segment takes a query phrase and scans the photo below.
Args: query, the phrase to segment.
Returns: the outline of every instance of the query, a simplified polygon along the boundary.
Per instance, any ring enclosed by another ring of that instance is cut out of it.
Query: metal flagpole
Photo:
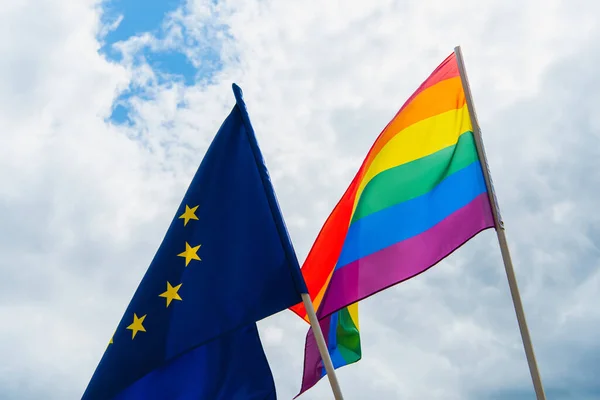
[[[306,309],[310,324],[312,328],[321,357],[324,363],[324,366],[333,392],[335,400],[343,400],[341,389],[330,357],[324,337],[310,297],[308,293],[302,293],[301,296]]]
[[[504,224],[500,215],[499,208],[492,182],[480,128],[477,118],[460,45],[453,49],[457,59],[459,72],[465,94],[469,114],[472,122],[473,130],[477,151],[482,164],[484,177],[487,188],[495,223],[495,227],[508,281],[517,318],[529,368],[537,398],[537,400],[544,400],[546,399],[531,340],[527,325],[524,311],[519,292],[505,233]]]

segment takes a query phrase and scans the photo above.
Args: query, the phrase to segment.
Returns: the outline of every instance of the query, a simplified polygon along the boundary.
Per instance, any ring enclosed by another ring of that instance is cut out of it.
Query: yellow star
[[[134,318],[133,323],[126,328],[127,329],[132,330],[132,340],[134,339],[138,331],[146,332],[146,331],[143,325],[142,325],[146,315],[144,315],[140,318],[139,319],[135,313],[134,314]]]
[[[201,245],[196,246],[192,248],[186,241],[186,250],[178,255],[178,256],[183,257],[185,257],[186,261],[185,266],[187,267],[191,260],[196,260],[201,261],[200,257],[196,254]]]
[[[166,306],[167,308],[170,304],[172,300],[182,300],[178,293],[178,291],[182,285],[183,284],[180,284],[174,287],[167,280],[167,291],[166,291],[158,296],[166,298]]]
[[[187,205],[185,207],[185,211],[180,217],[179,215],[179,219],[184,219],[184,226],[186,226],[190,219],[198,220],[198,218],[195,214],[196,209],[197,211],[198,206],[191,208]]]

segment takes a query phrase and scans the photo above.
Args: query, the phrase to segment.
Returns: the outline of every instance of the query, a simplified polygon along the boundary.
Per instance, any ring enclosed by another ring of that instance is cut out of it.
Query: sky
[[[25,1],[5,3],[0,9],[0,358],[0,399],[75,399],[81,396],[125,308],[151,260],[206,149],[234,102],[231,83],[240,84],[298,256],[303,261],[321,226],[351,180],[375,138],[410,95],[457,44],[462,47],[533,344],[548,400],[600,400],[600,218],[595,201],[600,194],[600,101],[600,4],[591,0],[573,0],[337,1],[288,2],[271,0],[222,1],[56,0]],[[495,233],[491,229],[476,236],[448,259],[421,275],[360,302],[363,360],[336,371],[346,399],[533,399],[534,393]],[[300,389],[306,324],[288,310],[258,322],[280,399],[291,399]],[[330,387],[325,379],[299,399],[331,399]]]

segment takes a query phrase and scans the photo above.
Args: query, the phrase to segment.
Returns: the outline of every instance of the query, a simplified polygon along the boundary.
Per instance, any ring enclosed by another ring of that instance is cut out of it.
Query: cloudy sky
[[[0,380],[0,399],[76,399],[81,396],[124,310],[156,250],[190,180],[215,132],[234,104],[231,82],[240,84],[300,261],[305,257],[324,220],[346,188],[376,136],[415,89],[457,44],[462,46],[536,354],[548,399],[600,400],[600,218],[596,206],[600,182],[600,5],[591,0],[319,1],[248,0],[244,1],[37,0],[5,2],[0,9]],[[441,264],[422,275],[361,302],[362,360],[337,372],[346,399],[533,399],[533,390],[495,234],[486,230]],[[281,399],[290,399],[300,387],[306,324],[287,310],[258,324]],[[324,379],[300,399],[331,399],[328,383]]]

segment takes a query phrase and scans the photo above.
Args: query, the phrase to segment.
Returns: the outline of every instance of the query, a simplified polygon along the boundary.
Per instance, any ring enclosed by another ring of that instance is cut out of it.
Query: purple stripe
[[[299,396],[318,382],[324,374],[324,366],[314,336],[312,328],[309,328],[306,338],[304,368],[301,389],[294,399]],[[319,321],[320,326],[325,338],[326,344],[330,345],[328,340],[331,319],[330,315]]]
[[[422,273],[440,261],[481,231],[494,226],[493,218],[487,193],[483,193],[464,207],[451,214],[439,223],[423,233],[390,246],[353,262],[335,271],[330,282],[318,313],[320,318],[396,284]]]

